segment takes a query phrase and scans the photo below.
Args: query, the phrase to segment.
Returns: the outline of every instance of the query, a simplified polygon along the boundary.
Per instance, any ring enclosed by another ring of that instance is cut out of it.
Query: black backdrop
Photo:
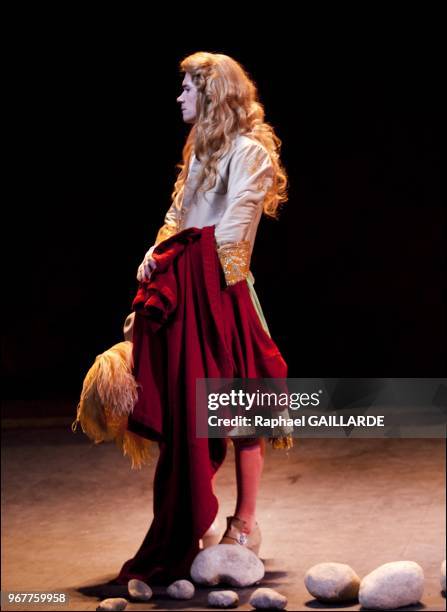
[[[267,118],[283,142],[282,157],[290,178],[290,198],[278,222],[262,219],[251,263],[255,284],[272,335],[286,358],[290,377],[446,376],[446,303],[445,210],[442,206],[441,153],[444,149],[441,58],[409,43],[390,52],[318,42],[311,44],[289,42],[282,46],[189,37],[187,44],[170,39],[151,46],[143,32],[121,31],[117,22],[112,31],[95,29],[48,30],[22,49],[18,43],[10,55],[14,85],[11,89],[13,141],[9,157],[14,185],[5,209],[11,216],[3,226],[5,286],[2,351],[3,391],[12,399],[78,394],[84,376],[96,355],[122,339],[122,325],[136,290],[136,268],[153,241],[168,206],[182,146],[189,127],[182,123],[176,98],[180,92],[179,60],[196,49],[227,53],[242,63],[257,83]]]

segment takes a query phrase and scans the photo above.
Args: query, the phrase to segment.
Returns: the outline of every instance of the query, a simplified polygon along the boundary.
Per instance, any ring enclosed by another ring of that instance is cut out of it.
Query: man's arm
[[[274,175],[274,169],[269,155],[262,145],[254,141],[236,150],[230,162],[230,168],[228,188],[228,196],[229,202],[223,216],[215,228],[215,237],[217,245],[217,252],[224,272],[227,285],[232,285],[247,277],[249,272],[251,244],[248,238],[253,224],[258,224],[262,213],[262,209],[265,196],[273,181]]]

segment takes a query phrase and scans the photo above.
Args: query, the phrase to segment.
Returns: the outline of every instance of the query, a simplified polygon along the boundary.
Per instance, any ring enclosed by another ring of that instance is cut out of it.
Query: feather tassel
[[[71,428],[74,433],[79,422],[84,433],[96,444],[113,439],[124,455],[128,455],[132,462],[132,469],[139,469],[149,461],[151,442],[127,430],[127,422],[138,398],[138,389],[139,385],[132,374],[133,361],[132,356],[133,345],[129,340],[117,344],[96,357],[95,361],[85,377],[78,406],[76,419],[72,424]]]

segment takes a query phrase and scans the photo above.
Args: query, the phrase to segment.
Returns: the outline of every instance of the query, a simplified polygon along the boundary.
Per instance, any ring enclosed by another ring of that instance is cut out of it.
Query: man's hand
[[[148,251],[138,269],[137,276],[137,281],[141,282],[150,280],[151,275],[153,271],[156,267],[156,263],[152,256],[153,251],[157,245],[153,245]]]

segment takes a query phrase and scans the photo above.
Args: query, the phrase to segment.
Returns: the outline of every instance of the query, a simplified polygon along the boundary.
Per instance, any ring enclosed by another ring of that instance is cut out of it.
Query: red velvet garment
[[[153,252],[157,267],[149,281],[140,284],[133,306],[136,313],[133,335],[134,376],[141,386],[137,403],[128,422],[128,429],[149,439],[158,441],[160,451],[154,479],[153,521],[136,555],[124,564],[118,576],[112,583],[126,584],[133,577],[151,584],[166,584],[180,578],[188,578],[191,563],[199,551],[199,540],[211,525],[218,511],[218,501],[212,491],[211,480],[226,456],[227,439],[196,438],[195,393],[196,378],[287,378],[287,366],[274,342],[263,328],[251,299],[245,279],[227,288],[217,253],[214,236],[214,226],[199,228],[189,228],[160,243]]]

